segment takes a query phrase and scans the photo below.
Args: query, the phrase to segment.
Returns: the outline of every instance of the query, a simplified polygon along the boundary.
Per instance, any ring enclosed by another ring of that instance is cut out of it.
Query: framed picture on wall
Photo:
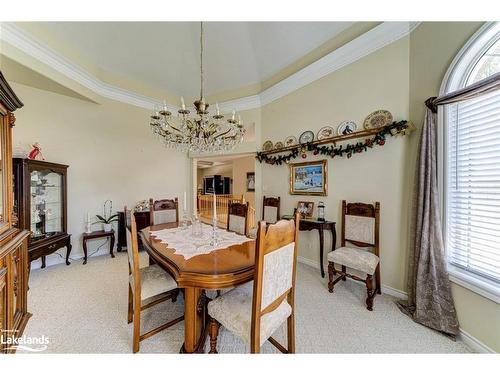
[[[295,195],[327,196],[327,159],[318,161],[299,163],[295,163],[289,164],[290,172],[290,194]]]
[[[255,172],[247,172],[246,185],[246,191],[249,192],[254,192],[255,190]]]
[[[298,211],[302,218],[312,218],[313,214],[314,202],[303,201],[299,201],[297,205],[297,213]]]

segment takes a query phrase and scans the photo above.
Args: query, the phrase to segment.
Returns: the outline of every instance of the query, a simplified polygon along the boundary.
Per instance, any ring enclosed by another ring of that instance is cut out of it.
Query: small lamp
[[[323,202],[321,200],[318,205],[318,221],[325,221],[325,206]]]

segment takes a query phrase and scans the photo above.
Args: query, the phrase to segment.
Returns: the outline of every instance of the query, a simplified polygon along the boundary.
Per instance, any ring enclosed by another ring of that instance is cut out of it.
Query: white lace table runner
[[[165,229],[157,231],[151,231],[150,234],[160,240],[170,248],[175,250],[175,254],[182,255],[185,259],[189,259],[195,256],[200,255],[207,254],[215,250],[221,249],[253,240],[250,238],[218,228],[217,230],[218,240],[218,245],[214,246],[210,245],[212,231],[212,227],[206,224],[202,224],[202,235],[199,237],[193,237],[191,226],[184,230],[180,227],[171,229]]]

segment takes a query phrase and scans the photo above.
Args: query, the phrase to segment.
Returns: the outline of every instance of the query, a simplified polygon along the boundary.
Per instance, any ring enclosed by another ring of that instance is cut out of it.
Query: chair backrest
[[[286,298],[294,314],[294,295],[298,240],[300,215],[296,214],[293,220],[281,220],[274,224],[267,225],[266,221],[260,221],[258,226],[255,255],[255,269],[251,329],[251,342],[252,348],[260,347],[261,343],[265,338],[260,336],[260,322],[262,316],[273,311],[281,305]]]
[[[139,255],[138,248],[137,229],[136,224],[135,217],[132,211],[127,209],[126,205],[124,208],[126,233],[127,247],[128,262],[129,266],[129,274],[133,275],[133,280],[134,284],[132,288],[134,295],[140,296],[140,287],[141,285],[140,274]]]
[[[274,198],[276,197],[269,197],[263,196],[263,200],[262,219],[268,223],[275,223],[279,220],[280,216],[280,197]]]
[[[228,207],[227,230],[243,235],[247,235],[247,220],[249,203],[230,202]]]
[[[344,199],[342,202],[342,215],[341,246],[345,246],[346,241],[351,243],[359,247],[373,247],[376,255],[379,255],[379,217],[380,205],[377,201],[375,205],[363,203],[347,203]]]
[[[160,224],[178,222],[179,220],[178,199],[177,197],[174,199],[165,199],[153,201],[150,197],[150,225],[158,225]]]

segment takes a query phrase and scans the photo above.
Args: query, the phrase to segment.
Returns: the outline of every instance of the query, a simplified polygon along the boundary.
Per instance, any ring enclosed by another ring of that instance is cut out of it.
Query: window
[[[453,280],[495,300],[500,302],[500,91],[496,91],[473,100],[446,106],[444,110],[443,169],[444,222],[446,248],[450,272]],[[466,45],[467,49],[459,54],[460,59],[452,64],[453,71],[447,75],[447,93],[462,88],[500,71],[500,28],[498,23],[491,23],[481,30],[473,42]],[[488,39],[484,38],[485,31],[491,35]]]

